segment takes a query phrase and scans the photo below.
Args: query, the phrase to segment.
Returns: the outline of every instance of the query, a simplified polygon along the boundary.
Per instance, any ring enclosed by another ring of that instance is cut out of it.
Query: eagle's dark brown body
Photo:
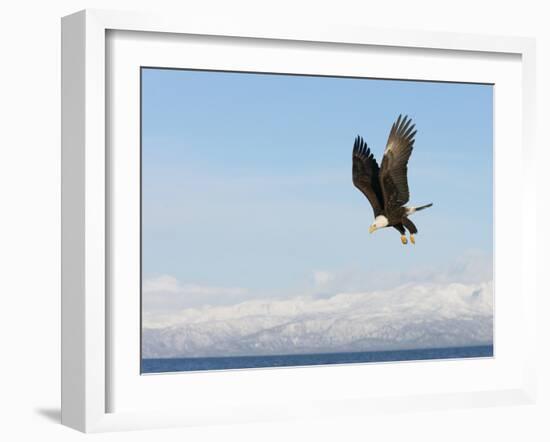
[[[405,229],[409,231],[414,244],[414,236],[418,231],[413,222],[409,219],[409,215],[415,212],[431,206],[432,204],[419,207],[404,207],[410,198],[407,177],[407,168],[409,159],[413,149],[415,132],[415,126],[407,116],[402,119],[400,114],[396,122],[392,125],[380,168],[367,145],[359,135],[356,139],[353,150],[353,164],[352,173],[354,185],[367,197],[374,211],[375,221],[370,229],[371,233],[379,228],[392,226],[401,233],[402,242],[406,244]]]

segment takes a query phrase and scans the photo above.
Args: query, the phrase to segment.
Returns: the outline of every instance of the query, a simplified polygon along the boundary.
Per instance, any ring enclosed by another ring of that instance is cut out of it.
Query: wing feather
[[[362,138],[358,135],[354,143],[352,159],[353,158],[352,174],[353,183],[367,198],[372,206],[375,217],[382,213],[384,207],[379,176],[379,167],[372,153]]]
[[[410,196],[407,175],[407,170],[408,162],[412,152],[414,144],[414,138],[416,134],[415,126],[410,118],[399,115],[398,119],[393,124],[388,139],[381,165],[380,174],[380,179],[384,203],[386,210],[390,212],[401,207],[409,201]]]

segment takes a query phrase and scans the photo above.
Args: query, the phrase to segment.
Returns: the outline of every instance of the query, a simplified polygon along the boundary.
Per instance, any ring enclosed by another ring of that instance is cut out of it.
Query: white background
[[[60,17],[84,7],[163,11],[182,14],[214,15],[223,20],[236,15],[255,20],[349,23],[377,27],[536,36],[538,61],[539,182],[547,187],[548,177],[543,178],[544,164],[550,160],[544,122],[550,121],[549,86],[541,80],[550,78],[550,31],[544,2],[526,1],[512,3],[462,0],[455,3],[422,0],[410,1],[373,2],[340,0],[331,2],[278,0],[263,2],[239,0],[229,2],[208,0],[179,2],[156,1],[61,1],[43,2],[24,0],[0,8],[0,44],[2,65],[0,71],[0,199],[2,210],[0,221],[0,293],[3,302],[0,312],[0,437],[4,440],[79,440],[83,439],[148,441],[152,439],[201,441],[290,440],[475,440],[549,440],[550,392],[550,347],[550,327],[546,319],[550,306],[547,296],[539,296],[539,347],[540,397],[537,405],[529,406],[385,415],[331,420],[260,424],[178,430],[165,430],[85,436],[59,425],[60,289]],[[542,276],[545,251],[550,250],[546,226],[539,225],[539,263]],[[550,294],[547,283],[539,278],[539,293]],[[548,217],[548,209],[540,203],[539,220]],[[510,216],[515,216],[514,201],[510,201]],[[514,241],[514,232],[510,232],[510,241]]]

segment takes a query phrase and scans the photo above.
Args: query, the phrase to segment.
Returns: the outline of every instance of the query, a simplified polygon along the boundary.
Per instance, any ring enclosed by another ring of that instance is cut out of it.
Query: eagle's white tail
[[[408,207],[407,210],[407,215],[410,215],[418,211],[431,207],[433,204],[434,203],[430,203],[425,205],[417,207]]]

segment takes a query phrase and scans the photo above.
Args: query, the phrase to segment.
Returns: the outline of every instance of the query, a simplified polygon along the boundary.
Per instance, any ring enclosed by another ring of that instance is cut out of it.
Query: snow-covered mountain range
[[[143,357],[148,358],[312,353],[479,345],[492,343],[493,329],[493,282],[475,283],[428,283],[406,284],[394,289],[360,293],[343,293],[328,297],[305,296],[281,300],[254,300],[227,306],[208,306],[184,309],[164,316],[144,314],[143,333]]]

